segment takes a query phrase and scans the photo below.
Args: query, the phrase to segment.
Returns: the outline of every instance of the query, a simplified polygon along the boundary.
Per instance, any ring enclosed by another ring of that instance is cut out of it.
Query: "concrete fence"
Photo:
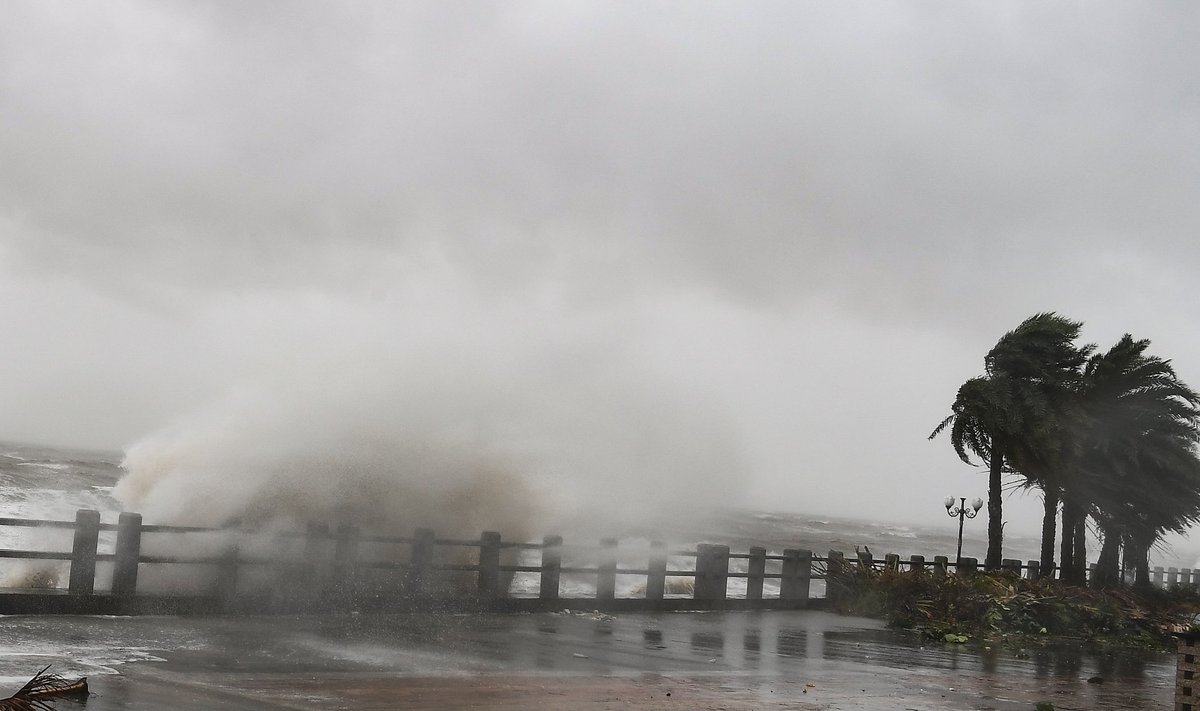
[[[759,545],[737,553],[725,545],[701,544],[689,550],[671,550],[661,541],[633,547],[608,538],[596,546],[566,545],[560,536],[547,536],[539,543],[505,541],[497,532],[485,532],[477,539],[445,539],[424,528],[407,537],[372,535],[352,526],[308,525],[304,531],[256,531],[144,524],[139,513],[121,513],[116,523],[104,523],[96,510],[79,510],[74,521],[0,518],[0,527],[25,527],[51,532],[44,540],[65,542],[70,531],[71,551],[0,549],[0,560],[46,561],[69,570],[64,588],[53,577],[33,586],[0,589],[0,614],[42,613],[79,614],[177,614],[223,612],[286,612],[333,609],[478,609],[525,611],[567,609],[646,610],[792,609],[836,603],[850,572],[866,570],[930,570],[934,575],[978,573],[978,561],[965,557],[957,565],[940,555],[928,562],[923,556],[874,558],[863,551],[850,560],[835,550],[822,557],[807,550],[787,549],[774,553]],[[1155,569],[1155,580],[1159,585],[1196,584],[1199,572]],[[1036,578],[1039,563],[1005,560],[1003,568],[1016,574]]]

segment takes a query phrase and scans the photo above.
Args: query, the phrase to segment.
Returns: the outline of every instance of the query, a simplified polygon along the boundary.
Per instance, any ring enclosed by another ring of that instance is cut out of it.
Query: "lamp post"
[[[959,523],[956,563],[956,570],[960,568],[962,558],[961,553],[962,547],[963,525],[965,519],[975,517],[983,505],[983,500],[979,498],[972,499],[971,508],[966,507],[966,497],[958,497],[959,504],[955,507],[955,496],[946,496],[943,502],[948,514],[952,517],[958,517]]]

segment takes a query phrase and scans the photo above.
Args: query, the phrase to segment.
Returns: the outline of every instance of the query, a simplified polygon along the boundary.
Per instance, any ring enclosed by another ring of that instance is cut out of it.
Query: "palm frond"
[[[0,711],[53,711],[55,701],[62,699],[76,700],[89,695],[86,677],[72,681],[55,674],[48,673],[49,665],[36,674],[10,698],[0,699]]]

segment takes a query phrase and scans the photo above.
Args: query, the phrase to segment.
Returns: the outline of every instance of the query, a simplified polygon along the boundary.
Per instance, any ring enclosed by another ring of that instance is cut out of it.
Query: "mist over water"
[[[332,341],[302,350],[280,349],[280,358],[198,410],[128,446],[115,496],[126,509],[142,512],[148,522],[185,524],[347,522],[371,529],[404,532],[426,526],[444,534],[477,535],[480,530],[499,530],[507,537],[535,537],[586,520],[605,528],[694,514],[695,510],[736,503],[747,473],[735,434],[717,403],[695,387],[677,381],[638,354],[636,347],[598,346],[597,331],[616,327],[603,319],[566,319],[554,306],[519,310],[475,303],[464,326],[463,307],[423,298],[424,312],[385,303],[367,311],[357,325],[335,324],[326,332]],[[446,308],[456,308],[455,319],[442,318]]]

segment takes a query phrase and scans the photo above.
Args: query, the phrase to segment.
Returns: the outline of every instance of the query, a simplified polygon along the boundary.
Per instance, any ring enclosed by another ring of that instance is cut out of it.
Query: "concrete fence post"
[[[652,541],[648,564],[648,571],[646,585],[646,600],[662,600],[665,592],[665,583],[667,564],[667,557],[665,544],[660,541]]]
[[[911,555],[909,561],[909,572],[923,572],[925,567],[925,559],[923,555]]]
[[[544,536],[541,554],[541,566],[539,592],[539,598],[546,600],[558,599],[560,591],[561,565],[561,548],[563,541],[562,536],[552,535]]]
[[[1199,635],[1187,633],[1177,633],[1176,679],[1174,699],[1174,711],[1197,711],[1200,707],[1200,639]]]
[[[933,566],[933,574],[935,578],[943,578],[947,575],[948,569],[948,556],[935,556]]]
[[[797,588],[796,581],[800,573],[800,564],[801,549],[785,549],[782,554],[783,559],[781,567],[780,590],[780,598],[784,600],[792,600],[797,598]]]
[[[714,575],[712,579],[714,598],[720,600],[727,600],[730,556],[730,548],[726,544],[715,547],[712,571]]]
[[[799,551],[796,574],[793,578],[795,598],[802,606],[807,606],[810,598],[810,593],[812,573],[812,560],[813,556],[811,551],[803,549]]]
[[[1167,570],[1166,583],[1168,587],[1178,585],[1178,570],[1174,567],[1168,567]]]
[[[1026,563],[1025,577],[1030,580],[1033,581],[1038,579],[1040,575],[1040,561],[1036,560],[1028,560]]]
[[[323,523],[309,522],[306,527],[304,547],[304,556],[302,567],[304,574],[310,586],[310,591],[319,590],[321,586],[319,581],[322,576],[321,562],[325,557],[326,542],[329,537],[329,529],[327,524]]]
[[[1184,568],[1180,570],[1180,580],[1179,584],[1184,587],[1188,587],[1191,585],[1192,575],[1192,569],[1188,568]]]
[[[239,553],[238,545],[229,545],[222,555],[217,565],[217,575],[214,587],[214,594],[222,610],[231,609],[237,593]]]
[[[884,561],[884,566],[885,570],[893,572],[899,572],[899,556],[896,554],[885,554]]]
[[[330,539],[328,524],[310,521],[306,525],[303,541],[303,555],[295,565],[294,582],[292,588],[280,591],[283,597],[302,607],[310,606],[321,596],[327,593],[329,588],[329,557],[326,545]]]
[[[746,600],[761,600],[763,596],[763,590],[766,561],[766,549],[762,547],[750,547],[747,565],[747,579]]]
[[[1001,565],[1001,570],[1019,577],[1021,576],[1022,568],[1022,562],[1018,559],[1003,559]]]
[[[119,516],[111,591],[114,596],[130,596],[136,593],[140,547],[142,516],[138,513],[122,512]]]
[[[415,531],[410,550],[410,556],[406,588],[406,593],[412,597],[421,597],[428,594],[433,568],[435,554],[436,538],[434,531],[428,528],[420,528]]]
[[[1156,587],[1162,587],[1164,580],[1164,569],[1160,566],[1154,566],[1151,576],[1152,583]]]
[[[866,551],[859,551],[856,556],[860,568],[865,572],[872,570],[874,565],[874,560],[872,554]]]
[[[94,590],[98,541],[100,525],[100,514],[97,510],[79,509],[76,516],[68,588],[71,594],[92,594]]]
[[[611,600],[615,598],[616,563],[616,551],[618,544],[618,539],[609,538],[602,540],[598,563],[596,596],[598,600]]]
[[[831,550],[828,553],[825,579],[826,585],[826,597],[829,604],[836,607],[844,597],[844,578],[846,570],[846,565],[843,553]]]
[[[812,558],[812,554],[810,550],[790,549],[783,550],[784,558],[781,571],[780,598],[796,602],[800,606],[805,606],[809,600]]]
[[[480,597],[486,599],[502,597],[499,587],[499,575],[501,540],[501,533],[489,531],[481,534],[478,573],[478,593]]]
[[[967,575],[972,575],[977,573],[979,569],[977,558],[963,557],[957,567],[956,573]]]
[[[729,547],[722,545],[701,544],[697,547],[696,574],[693,599],[714,601],[727,599],[727,588],[729,553]]]
[[[699,544],[696,549],[695,568],[693,582],[693,598],[697,600],[709,599],[709,594],[711,587],[709,568],[712,561],[712,554],[710,550],[710,544]]]
[[[334,551],[333,573],[335,589],[344,595],[349,593],[353,590],[357,573],[356,560],[358,553],[360,531],[358,527],[347,524],[341,524],[337,530]]]

